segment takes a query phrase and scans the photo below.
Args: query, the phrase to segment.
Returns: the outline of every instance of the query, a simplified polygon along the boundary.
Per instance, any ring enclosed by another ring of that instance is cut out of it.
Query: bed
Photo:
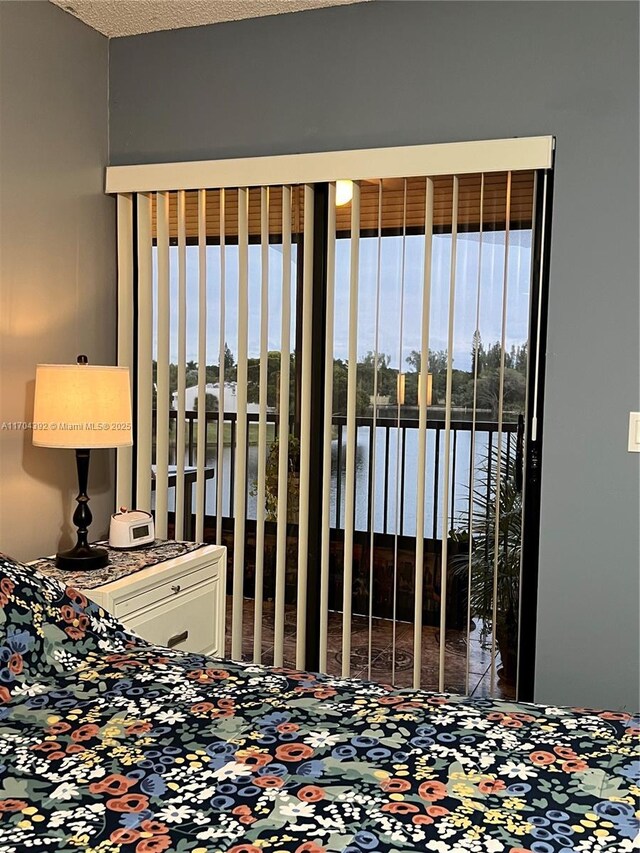
[[[0,852],[37,850],[103,853],[285,853],[416,851],[488,853],[623,853],[637,849],[640,763],[637,749],[640,719],[625,713],[519,704],[403,690],[358,681],[212,659],[151,646],[132,634],[83,595],[4,557],[0,562]]]

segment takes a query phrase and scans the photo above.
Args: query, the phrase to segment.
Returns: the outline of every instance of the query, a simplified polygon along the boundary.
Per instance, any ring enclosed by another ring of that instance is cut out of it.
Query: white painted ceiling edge
[[[54,4],[81,20],[89,26],[108,37],[119,37],[151,32],[212,24],[243,19],[363,2],[368,0],[49,0]]]

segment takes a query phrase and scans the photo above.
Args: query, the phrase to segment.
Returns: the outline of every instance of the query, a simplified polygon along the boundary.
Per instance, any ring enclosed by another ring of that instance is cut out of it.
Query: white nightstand
[[[209,545],[136,571],[112,581],[108,581],[108,567],[100,571],[105,580],[98,586],[88,589],[74,582],[74,572],[64,572],[64,583],[80,588],[83,593],[149,642],[162,646],[215,656],[224,656],[225,632],[225,611],[226,547]]]

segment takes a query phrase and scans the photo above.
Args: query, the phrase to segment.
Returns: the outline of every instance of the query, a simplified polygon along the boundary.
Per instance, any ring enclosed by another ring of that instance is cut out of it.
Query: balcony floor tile
[[[395,671],[392,675],[393,643],[393,621],[375,618],[372,623],[371,640],[372,653],[370,671],[368,665],[369,639],[369,623],[366,617],[355,614],[352,619],[351,666],[353,677],[385,683],[392,683],[401,688],[411,688],[413,679],[413,659],[414,627],[412,623],[397,622],[395,633]],[[491,640],[481,638],[479,626],[475,626],[469,638],[469,693],[475,696],[490,696]],[[445,691],[465,693],[467,657],[467,645],[464,631],[449,629],[445,646]],[[440,631],[437,627],[425,626],[422,630],[422,651],[421,680],[423,689],[438,690],[440,642]],[[327,672],[339,677],[342,667],[342,613],[329,612],[327,633],[328,649]],[[268,665],[273,664],[274,624],[274,601],[266,601],[263,605],[262,638],[262,662]],[[284,666],[295,668],[296,631],[296,607],[288,604],[285,608]],[[254,601],[245,598],[243,609],[243,627],[242,654],[243,660],[253,660]],[[226,653],[230,656],[232,616],[232,599],[227,596]],[[495,696],[505,698],[513,698],[513,686],[503,683],[496,675]]]

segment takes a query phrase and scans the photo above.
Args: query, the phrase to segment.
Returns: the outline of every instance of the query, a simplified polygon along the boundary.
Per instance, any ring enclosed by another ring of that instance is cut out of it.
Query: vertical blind
[[[272,187],[123,194],[119,198],[119,229],[121,249],[121,303],[130,307],[121,317],[121,360],[136,362],[137,425],[135,473],[124,453],[118,462],[120,504],[131,505],[134,481],[136,506],[153,506],[158,537],[185,537],[224,541],[223,522],[232,518],[232,637],[230,655],[241,658],[245,609],[247,500],[255,496],[255,546],[252,550],[253,654],[256,661],[262,660],[263,596],[265,525],[274,524],[277,531],[275,581],[273,591],[273,663],[284,664],[286,571],[295,563],[299,618],[296,657],[303,666],[309,471],[310,400],[309,396],[311,303],[309,294],[313,265],[313,190],[312,186]],[[291,552],[287,481],[292,475],[292,446],[299,447],[296,475],[297,554]],[[302,359],[300,383],[292,366],[298,298],[301,302]],[[137,297],[137,349],[135,357],[123,321],[133,315],[133,292]],[[267,457],[275,466],[275,483],[271,483],[272,505],[267,508]],[[258,477],[248,476],[247,457],[256,448]],[[250,345],[258,376],[249,377]],[[125,237],[137,231],[136,249]],[[255,324],[249,329],[249,299]],[[280,356],[277,364],[268,364],[275,351]],[[231,376],[227,357],[234,350]]]
[[[324,246],[323,389],[312,388],[313,316],[315,205],[318,181],[225,183],[209,188],[180,185],[180,167],[149,174],[158,189],[122,189],[127,173],[114,168],[109,183],[118,188],[119,362],[135,366],[136,448],[118,452],[118,503],[154,509],[157,535],[227,543],[230,551],[231,657],[304,668],[310,640],[305,631],[307,600],[315,596],[320,612],[319,661],[321,670],[378,677],[374,626],[381,536],[390,535],[390,681],[418,686],[435,670],[438,690],[450,689],[447,638],[451,573],[449,530],[463,514],[472,537],[477,513],[472,494],[491,477],[499,495],[506,467],[512,464],[513,446],[505,428],[506,343],[512,339],[509,294],[517,284],[512,265],[530,263],[509,241],[511,230],[532,227],[535,169],[549,166],[550,146],[513,161],[522,168],[398,174],[354,180],[350,203],[336,207],[336,179],[328,180]],[[471,380],[465,437],[469,478],[465,497],[456,492],[459,435],[453,403],[463,357],[457,325],[473,327],[479,339],[488,309],[500,322],[495,424],[490,445],[480,439],[478,351],[466,367]],[[434,583],[438,596],[437,659],[424,660],[426,569],[434,570],[426,552],[430,539],[441,542]],[[494,539],[492,575],[491,692],[496,680],[501,501],[495,501],[488,522]],[[318,585],[308,586],[310,484],[322,480]],[[399,608],[406,567],[399,565],[407,536],[414,537],[410,616]],[[469,690],[473,571],[471,546],[467,566],[465,689]],[[408,630],[413,642],[408,676],[398,665],[398,639]],[[322,458],[311,460],[311,430],[321,431]],[[323,397],[322,422],[311,423],[313,393]],[[441,373],[432,376],[431,357],[436,349],[446,354]],[[501,278],[500,299],[485,281]],[[359,657],[361,627],[365,626],[365,661]],[[415,448],[415,464],[406,468],[407,447]],[[339,622],[339,655],[334,654],[336,616]],[[398,376],[389,394],[389,370]],[[164,189],[172,170],[177,184]],[[495,304],[484,307],[485,292]]]

